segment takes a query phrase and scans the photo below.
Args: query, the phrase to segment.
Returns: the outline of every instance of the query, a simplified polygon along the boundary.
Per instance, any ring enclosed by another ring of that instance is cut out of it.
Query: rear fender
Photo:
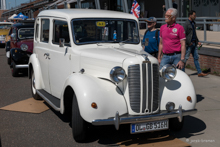
[[[73,89],[78,101],[79,109],[81,115],[84,120],[91,123],[93,120],[98,119],[106,119],[110,117],[115,117],[116,112],[118,111],[120,115],[127,113],[127,107],[125,99],[123,95],[117,86],[113,83],[107,80],[99,79],[99,78],[84,74],[76,73],[74,73],[68,77],[65,83],[64,87],[68,87],[69,85]],[[64,93],[62,93],[61,104],[61,113],[64,113],[64,102],[63,97]],[[91,107],[91,105],[94,101],[97,105],[97,108],[95,109]],[[62,90],[65,91],[65,88]]]

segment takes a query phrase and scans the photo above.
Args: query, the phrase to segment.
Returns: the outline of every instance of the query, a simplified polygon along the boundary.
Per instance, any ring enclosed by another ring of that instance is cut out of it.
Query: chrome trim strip
[[[117,115],[117,112],[116,115],[117,117],[106,119],[100,119],[94,120],[93,119],[92,124],[97,126],[102,125],[115,125],[116,129],[118,126],[119,128],[118,123],[121,124],[138,123],[153,121],[166,119],[178,117],[179,118],[183,117],[181,116],[191,115],[195,114],[197,111],[197,109],[187,110],[182,110],[182,108],[180,105],[179,108],[177,111],[173,111],[169,113],[162,113],[149,115],[139,116],[121,116],[123,117],[118,116]]]
[[[57,111],[60,111],[60,108],[57,107],[50,101],[40,92],[37,90],[36,89],[37,94],[39,94],[51,107]]]
[[[17,65],[14,67],[19,68],[28,68],[28,64],[26,65],[27,64],[23,65]]]
[[[149,63],[147,64],[148,76],[148,94],[147,98],[148,100],[148,107],[149,113],[152,113],[152,90],[153,92],[152,85],[152,72],[151,63]]]
[[[146,64],[144,63],[142,63],[142,79],[143,85],[142,83],[143,87],[142,86],[143,91],[142,104],[142,111],[140,112],[145,113],[146,105],[147,92],[146,91],[147,82],[146,75],[147,77],[146,72]]]

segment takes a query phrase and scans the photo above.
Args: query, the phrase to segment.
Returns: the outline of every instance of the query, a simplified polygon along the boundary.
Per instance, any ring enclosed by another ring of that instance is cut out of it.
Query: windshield
[[[23,29],[19,29],[18,34],[18,38],[20,39],[24,39],[33,38],[34,36],[34,29],[32,28],[21,28]]]
[[[11,29],[9,28],[13,25],[9,24],[0,24],[0,29]]]
[[[137,24],[137,22],[133,20],[121,19],[76,19],[72,21],[74,30],[73,31],[75,44],[79,44],[98,43],[104,43],[113,42],[117,43],[123,41],[123,43],[138,44],[139,42],[139,34]]]

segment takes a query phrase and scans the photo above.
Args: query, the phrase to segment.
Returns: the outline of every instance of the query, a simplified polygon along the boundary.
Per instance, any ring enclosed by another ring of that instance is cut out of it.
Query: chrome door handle
[[[49,56],[49,53],[45,53],[44,56]]]
[[[45,53],[44,56],[46,56],[46,60],[47,58],[50,59],[49,57],[49,53]]]

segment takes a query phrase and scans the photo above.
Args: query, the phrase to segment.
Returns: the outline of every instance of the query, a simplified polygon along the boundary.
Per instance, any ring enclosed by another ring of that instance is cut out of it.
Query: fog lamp
[[[176,105],[172,102],[168,102],[166,105],[166,110],[169,112],[174,110],[175,106]]]

